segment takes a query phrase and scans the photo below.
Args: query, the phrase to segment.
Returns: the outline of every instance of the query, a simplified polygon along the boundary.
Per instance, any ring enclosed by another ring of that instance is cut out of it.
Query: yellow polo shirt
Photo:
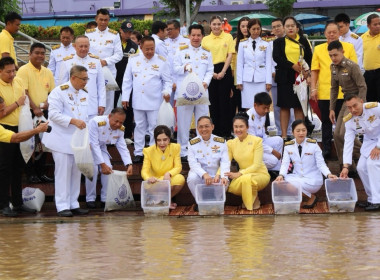
[[[209,35],[204,37],[202,41],[202,47],[211,52],[212,56],[213,64],[224,63],[227,57],[228,52],[229,53],[235,53],[235,46],[233,38],[230,34],[223,32],[218,36],[216,36],[212,33]]]
[[[315,47],[312,59],[311,70],[319,70],[318,83],[317,90],[318,88],[318,100],[330,100],[331,78],[331,73],[330,66],[332,62],[327,49],[328,45],[327,42],[322,44]],[[341,42],[343,47],[345,57],[357,63],[357,58],[354,46],[350,43],[345,42]],[[343,99],[343,93],[340,86],[339,89],[338,99]]]
[[[17,73],[17,77],[18,77],[23,81],[24,87],[28,90],[30,98],[37,107],[39,107],[39,104],[46,101],[49,93],[53,90],[55,86],[54,77],[50,69],[48,69],[42,65],[40,70],[36,69],[30,61],[28,63],[20,67]]]
[[[372,70],[379,69],[380,67],[380,33],[375,36],[371,36],[368,31],[361,36],[363,41],[363,65],[365,70]]]
[[[0,59],[3,52],[4,53],[9,53],[10,57],[11,57],[15,60],[15,64],[18,65],[17,62],[16,54],[14,46],[14,40],[13,36],[6,30],[4,28],[0,34]]]
[[[0,142],[6,143],[10,143],[12,135],[14,134],[14,132],[10,130],[5,129],[4,127],[0,125]]]
[[[16,76],[12,82],[13,83],[7,83],[0,79],[0,96],[4,99],[6,107],[16,102],[24,93],[24,89],[22,81],[18,78]],[[8,115],[2,118],[0,118],[0,124],[3,124],[13,126],[18,126],[19,122],[19,120],[20,110],[21,106],[13,111]]]

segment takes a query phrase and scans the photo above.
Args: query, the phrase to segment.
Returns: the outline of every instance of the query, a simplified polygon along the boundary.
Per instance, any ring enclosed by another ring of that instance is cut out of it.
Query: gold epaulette
[[[166,61],[166,58],[160,55],[158,55],[158,59],[159,58],[164,61]]]
[[[190,47],[188,45],[184,45],[179,47],[180,50],[184,50]]]
[[[369,103],[365,103],[365,108],[368,109],[374,108],[378,106],[378,102],[367,102]]]
[[[275,37],[262,37],[263,40],[267,42],[270,42],[275,40],[277,38]]]
[[[213,140],[217,142],[224,143],[225,141],[226,140],[222,137],[214,137]]]
[[[350,113],[344,117],[343,120],[345,122],[349,121],[352,117],[352,114]]]
[[[98,127],[105,126],[106,125],[106,121],[100,121],[102,122],[98,122]]]
[[[67,85],[61,85],[60,88],[61,90],[65,90],[69,88],[69,86]]]
[[[87,33],[91,33],[95,32],[96,29],[94,28],[90,29],[86,29],[85,33],[86,32]]]
[[[139,56],[139,53],[136,53],[129,55],[129,58],[131,58]]]
[[[88,56],[92,58],[99,59],[99,56],[97,56],[91,53],[88,53]]]
[[[124,131],[125,131],[125,127],[122,125],[119,129],[119,130]]]
[[[201,47],[206,51],[210,52],[211,51],[207,48],[203,46]]]
[[[317,140],[313,139],[307,139],[306,142],[311,143],[312,143],[316,144],[317,142]]]
[[[355,39],[358,39],[359,37],[357,34],[353,33],[352,32],[350,36]]]
[[[189,36],[187,35],[183,35],[184,38],[189,38]]]
[[[295,142],[296,141],[293,140],[285,142],[284,146],[285,144],[285,146],[289,145],[293,145]]]
[[[51,47],[53,51],[54,50],[58,49],[62,46],[60,44],[56,45],[55,45]]]
[[[109,32],[116,35],[118,34],[118,31],[112,29],[108,29]]]
[[[242,42],[249,40],[248,39],[248,38],[244,38],[239,41]]]
[[[64,56],[63,61],[66,61],[71,59],[75,56],[74,55],[70,55],[65,57]]]
[[[202,141],[201,140],[199,137],[197,137],[195,138],[191,140],[190,139],[190,144],[193,145],[198,143]]]

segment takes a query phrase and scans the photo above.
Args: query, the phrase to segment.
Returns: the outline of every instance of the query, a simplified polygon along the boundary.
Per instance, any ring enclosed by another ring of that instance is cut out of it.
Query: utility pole
[[[186,19],[187,27],[189,27],[191,25],[190,20],[190,0],[186,0]]]

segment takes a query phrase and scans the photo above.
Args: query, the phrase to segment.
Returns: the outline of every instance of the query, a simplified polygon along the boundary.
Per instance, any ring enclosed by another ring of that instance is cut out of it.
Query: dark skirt
[[[301,105],[297,96],[298,95],[294,93],[293,88],[293,84],[287,83],[278,83],[277,86],[277,106],[281,108],[301,108]]]

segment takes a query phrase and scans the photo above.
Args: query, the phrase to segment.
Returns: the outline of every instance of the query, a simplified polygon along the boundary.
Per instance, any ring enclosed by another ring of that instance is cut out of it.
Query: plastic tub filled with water
[[[335,180],[327,179],[325,181],[325,187],[329,210],[331,212],[354,212],[356,201],[357,203],[357,195],[356,188],[354,182],[352,178],[346,179],[339,179]]]
[[[274,210],[275,214],[294,214],[299,213],[300,208],[300,204],[302,200],[302,196],[301,189],[296,186],[289,183],[285,181],[279,182],[274,181],[272,184],[272,199],[274,206]]]
[[[196,187],[196,202],[198,205],[199,211],[199,215],[220,215],[224,214],[224,205],[226,197],[225,193],[225,189],[223,185],[213,185],[197,184]]]
[[[166,180],[162,180],[152,184],[147,181],[143,181],[141,187],[141,206],[143,209],[145,215],[169,215],[169,208],[171,200],[171,191],[170,182]]]

